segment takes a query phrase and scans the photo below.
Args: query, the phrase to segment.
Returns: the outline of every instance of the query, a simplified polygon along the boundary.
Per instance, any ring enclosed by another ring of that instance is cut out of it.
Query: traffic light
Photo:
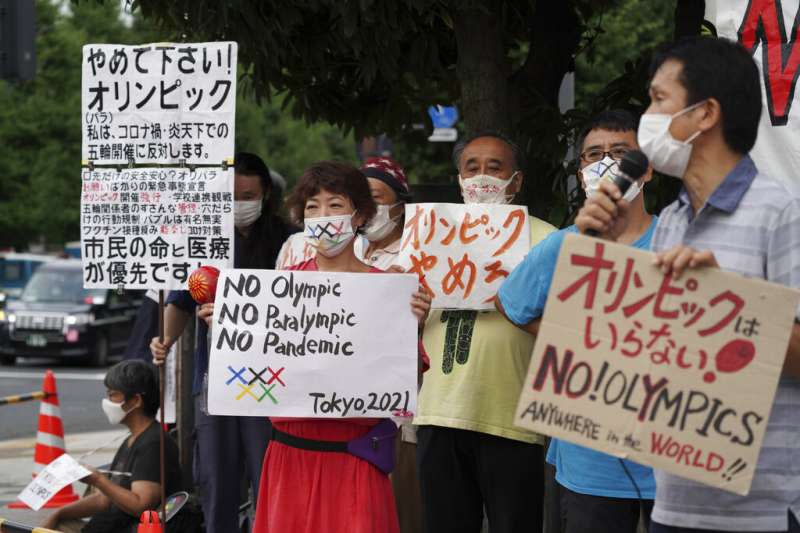
[[[0,0],[0,79],[29,81],[34,77],[36,64],[35,51],[35,0]]]

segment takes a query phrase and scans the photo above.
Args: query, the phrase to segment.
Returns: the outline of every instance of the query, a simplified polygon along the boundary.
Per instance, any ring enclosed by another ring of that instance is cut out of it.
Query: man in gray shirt
[[[774,179],[759,172],[748,154],[755,143],[762,104],[757,67],[748,53],[739,45],[724,39],[694,38],[672,44],[655,57],[651,69],[650,104],[639,125],[638,142],[656,170],[684,181],[678,200],[662,211],[651,246],[663,271],[678,279],[686,268],[718,268],[800,289],[800,204],[795,193]],[[650,533],[692,533],[698,531],[794,532],[800,529],[800,418],[800,327],[797,316],[749,495],[741,496],[656,470],[656,500]],[[627,206],[615,185],[603,184],[601,193],[586,202],[575,222],[582,232],[592,228],[605,238],[614,240],[625,226]]]

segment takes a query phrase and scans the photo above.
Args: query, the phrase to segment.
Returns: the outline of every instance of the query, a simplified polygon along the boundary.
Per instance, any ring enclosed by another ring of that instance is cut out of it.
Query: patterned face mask
[[[353,240],[355,233],[352,227],[352,218],[356,213],[351,214],[323,217],[307,218],[304,220],[305,230],[305,236],[307,240],[316,250],[319,253],[326,257],[334,257],[340,254],[348,245]]]
[[[582,175],[587,197],[593,197],[599,189],[600,183],[604,180],[613,181],[619,171],[619,165],[617,161],[607,156],[601,160],[590,164],[581,170]],[[642,184],[638,181],[632,183],[622,198],[629,202],[633,201],[642,189]]]

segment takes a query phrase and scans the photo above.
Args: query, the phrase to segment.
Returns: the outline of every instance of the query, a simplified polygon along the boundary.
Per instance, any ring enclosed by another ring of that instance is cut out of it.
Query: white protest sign
[[[530,232],[527,208],[523,206],[483,204],[447,204],[425,203],[406,205],[405,224],[397,264],[405,268],[407,272],[419,275],[422,284],[433,297],[432,307],[438,309],[494,309],[493,299],[503,281],[515,266],[521,262],[530,249]]]
[[[51,498],[68,485],[89,475],[91,472],[82,466],[68,454],[62,454],[43,469],[25,488],[18,496],[19,500],[35,511],[41,509]]]
[[[795,91],[798,78],[800,43],[797,30],[798,17],[800,13],[800,0],[706,0],[705,19],[713,25],[718,36],[737,41],[752,55],[758,67],[761,84],[763,105],[756,144],[749,154],[754,160],[760,171],[796,188],[800,174],[800,106],[797,101],[800,93]]]
[[[88,44],[83,47],[82,70],[82,162],[98,164],[126,164],[132,160],[138,163],[177,164],[182,160],[189,164],[220,165],[224,161],[231,165],[234,153],[234,137],[237,59],[237,42],[211,42],[207,43],[162,43],[138,45]]]
[[[192,170],[188,168],[143,168],[118,170],[109,168],[83,169],[81,200],[81,252],[85,288],[116,288],[122,286],[132,289],[162,288],[173,289],[182,286],[192,271],[200,265],[208,265],[223,269],[233,265],[233,171],[219,168],[203,167]]]
[[[516,415],[518,426],[651,466],[738,494],[747,494],[753,478],[800,297],[800,291],[716,269],[691,270],[676,281],[653,265],[653,254],[623,245],[571,234],[564,239]]]
[[[223,270],[219,278],[215,301],[209,367],[209,413],[216,415],[303,417],[386,417],[399,412],[414,412],[416,403],[418,354],[417,321],[410,308],[412,294],[418,289],[418,277],[406,274],[355,273],[251,270]]]

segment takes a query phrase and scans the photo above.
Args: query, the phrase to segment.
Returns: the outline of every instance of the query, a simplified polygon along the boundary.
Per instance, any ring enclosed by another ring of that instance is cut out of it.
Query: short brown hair
[[[301,224],[304,218],[303,214],[307,200],[319,193],[323,189],[331,193],[340,194],[349,198],[358,214],[364,217],[365,222],[372,219],[377,209],[371,194],[367,179],[358,169],[349,164],[333,161],[322,161],[314,164],[303,171],[287,201],[287,209],[294,223]]]

